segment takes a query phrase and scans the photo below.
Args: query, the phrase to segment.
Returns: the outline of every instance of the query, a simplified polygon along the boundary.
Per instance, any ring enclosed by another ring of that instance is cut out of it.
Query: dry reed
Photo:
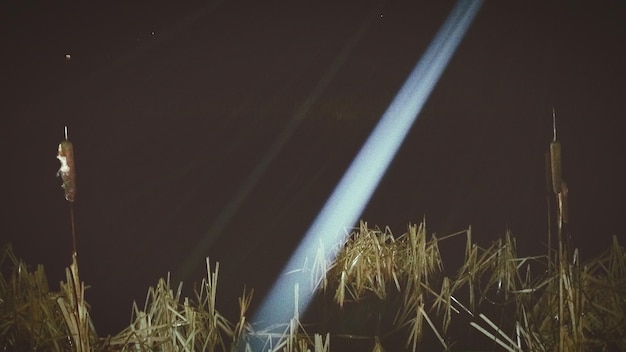
[[[215,271],[211,271],[210,263],[207,258],[207,269],[208,277],[201,282],[200,292],[196,292],[196,298],[195,302],[186,297],[181,301],[182,282],[174,293],[171,287],[169,278],[160,279],[155,287],[148,290],[144,308],[140,310],[135,302],[133,306],[133,319],[130,326],[114,337],[110,338],[106,343],[109,349],[124,351],[228,351],[226,336],[231,338],[236,335],[232,324],[221,315],[216,308],[216,295],[219,264],[216,264]]]
[[[445,236],[427,236],[425,221],[408,227],[404,234],[395,237],[389,229],[370,228],[364,221],[351,232],[346,242],[335,248],[320,247],[310,269],[312,286],[323,296],[330,291],[335,309],[340,311],[352,306],[375,302],[397,302],[390,326],[382,326],[382,314],[378,314],[377,330],[368,338],[373,352],[383,351],[387,338],[404,333],[405,347],[415,352],[422,342],[425,329],[430,330],[443,350],[450,350],[454,342],[448,334],[451,323],[460,316],[471,319],[470,326],[505,351],[557,351],[626,350],[626,252],[614,235],[609,250],[581,264],[577,249],[572,251],[563,241],[567,222],[567,187],[562,177],[561,146],[556,139],[556,120],[553,114],[554,137],[546,155],[546,177],[548,189],[556,198],[557,249],[552,247],[551,219],[549,215],[548,254],[531,257],[517,257],[515,239],[509,230],[501,239],[484,248],[473,241],[471,228]],[[207,258],[207,276],[202,282],[194,300],[182,297],[182,282],[175,291],[171,288],[169,276],[148,291],[143,309],[133,303],[131,324],[116,336],[98,339],[88,313],[89,307],[84,298],[85,284],[79,279],[72,211],[76,193],[73,148],[67,137],[59,146],[58,155],[65,197],[70,203],[74,250],[71,264],[66,270],[66,282],[61,282],[59,293],[49,290],[42,266],[31,272],[26,265],[15,257],[9,245],[2,249],[0,261],[0,347],[4,350],[96,351],[254,351],[255,342],[261,341],[261,350],[276,352],[329,352],[332,331],[308,332],[301,320],[301,312],[296,310],[289,322],[257,332],[247,321],[246,314],[254,293],[245,289],[239,300],[240,316],[235,325],[217,311],[216,303],[219,263],[212,269]],[[465,237],[465,255],[463,263],[455,269],[445,271],[439,248],[460,237]],[[481,309],[485,307],[497,307],[501,312],[497,323]],[[328,250],[337,255],[332,262],[326,261]],[[294,295],[296,308],[299,287],[295,286]]]
[[[69,334],[64,323],[64,319],[56,302],[59,293],[50,290],[46,277],[43,266],[39,264],[34,271],[30,271],[26,264],[15,256],[11,246],[7,244],[0,251],[0,349],[4,351],[33,351],[37,350],[60,351],[65,351],[71,348],[68,338]]]
[[[469,255],[453,277],[443,276],[438,260],[411,259],[412,253],[427,253],[436,258],[440,246],[460,234],[470,238],[469,229],[458,234],[425,240],[425,225],[411,225],[406,233],[396,238],[387,230],[371,229],[362,224],[352,235],[336,261],[330,264],[325,287],[320,286],[318,290],[345,291],[343,304],[359,305],[367,299],[387,301],[394,296],[401,298],[393,325],[371,336],[372,350],[382,350],[388,338],[404,331],[407,347],[413,351],[422,343],[424,329],[430,330],[443,350],[450,349],[454,340],[447,333],[449,323],[461,316],[470,317],[472,327],[505,350],[553,351],[561,348],[566,351],[595,350],[615,348],[626,349],[624,335],[626,328],[626,254],[615,236],[609,249],[597,257],[584,263],[578,263],[578,255],[571,256],[563,272],[555,271],[548,275],[547,267],[559,263],[548,263],[546,256],[520,258],[515,255],[514,238],[509,234],[485,249],[468,240]],[[251,340],[265,339],[263,351],[330,351],[330,339],[334,332],[307,332],[297,311],[289,323],[263,331],[255,331],[244,317],[253,295],[245,290],[240,300],[240,316],[237,324],[232,324],[217,311],[215,298],[219,265],[212,272],[207,262],[208,274],[194,300],[181,298],[182,286],[172,289],[168,279],[160,279],[155,288],[149,289],[142,310],[134,303],[132,324],[117,335],[94,342],[95,334],[93,327],[89,322],[85,328],[93,351],[253,351]],[[69,268],[68,284],[59,293],[49,292],[41,266],[32,274],[11,255],[4,254],[4,263],[13,265],[9,279],[0,278],[2,317],[0,325],[3,346],[46,346],[39,348],[56,351],[77,349],[77,332],[68,321],[82,321],[70,317],[81,312],[68,310],[65,319],[58,301],[74,307],[72,290],[85,289],[83,285],[71,286],[77,281]],[[500,299],[498,305],[507,318],[500,326],[487,314],[480,314],[480,306],[494,306],[494,299]],[[528,268],[535,265],[543,274],[533,279]],[[558,315],[562,299],[564,315]],[[470,305],[473,290],[475,308]],[[559,285],[563,285],[563,296],[559,294]],[[341,301],[336,301],[337,309],[341,310]],[[325,280],[314,278],[321,283]]]

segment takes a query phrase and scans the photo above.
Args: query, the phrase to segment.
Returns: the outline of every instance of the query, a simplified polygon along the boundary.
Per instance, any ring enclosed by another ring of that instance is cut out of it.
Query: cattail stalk
[[[60,284],[65,295],[58,298],[57,302],[62,312],[65,322],[71,334],[71,338],[76,352],[88,352],[92,350],[90,347],[90,320],[87,306],[84,300],[84,283],[80,281],[78,270],[76,238],[74,211],[73,205],[76,197],[76,177],[73,145],[68,139],[68,135],[67,126],[65,126],[64,140],[59,144],[57,158],[61,164],[57,174],[62,180],[62,187],[64,190],[64,195],[70,206],[70,220],[72,236],[72,263],[66,271],[67,282]]]
[[[565,269],[566,265],[565,260],[567,254],[563,247],[563,237],[562,239],[564,212],[564,198],[566,201],[567,192],[566,187],[564,192],[564,183],[562,179],[561,146],[557,139],[556,120],[554,107],[553,109],[553,138],[549,148],[552,185],[553,192],[556,196],[557,210],[557,225],[559,273],[559,305],[558,309],[559,323],[559,352],[563,351],[565,347],[565,339],[567,327],[565,323],[565,299],[564,295],[566,275]]]

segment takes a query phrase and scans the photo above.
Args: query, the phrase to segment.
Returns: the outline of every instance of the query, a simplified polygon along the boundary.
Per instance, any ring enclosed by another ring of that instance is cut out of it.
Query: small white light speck
[[[65,57],[66,61],[72,60],[71,59],[71,55],[69,54],[65,54]]]

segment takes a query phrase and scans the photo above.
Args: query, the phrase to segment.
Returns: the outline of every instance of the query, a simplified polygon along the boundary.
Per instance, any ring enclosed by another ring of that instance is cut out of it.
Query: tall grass
[[[558,262],[547,262],[547,256],[519,257],[515,254],[515,239],[509,234],[485,248],[471,241],[469,229],[452,237],[424,239],[425,225],[411,225],[406,233],[396,237],[392,233],[362,224],[354,231],[337,259],[321,277],[315,276],[320,296],[325,291],[331,294],[335,310],[339,311],[377,301],[384,303],[397,296],[399,300],[392,322],[386,327],[383,322],[368,338],[371,350],[381,350],[392,337],[405,339],[406,349],[417,350],[427,329],[439,342],[441,350],[453,349],[455,337],[447,329],[455,319],[470,320],[470,326],[507,351],[581,351],[626,349],[626,302],[626,253],[615,236],[608,250],[581,264],[577,252],[566,261],[564,270],[547,271],[548,266],[559,266]],[[253,292],[244,290],[240,303],[240,315],[234,324],[218,312],[215,296],[219,264],[212,271],[207,262],[208,277],[202,282],[194,300],[181,297],[182,286],[173,289],[168,279],[162,279],[148,291],[144,306],[134,304],[131,324],[117,335],[99,339],[89,318],[81,318],[81,311],[73,309],[77,286],[62,283],[61,291],[49,290],[41,265],[32,271],[15,257],[8,246],[3,249],[0,283],[0,345],[6,350],[40,349],[55,351],[79,350],[110,351],[247,351],[261,345],[264,351],[330,351],[331,339],[363,339],[363,336],[348,336],[345,331],[315,331],[316,321],[302,322],[298,311],[290,321],[267,330],[257,331],[245,319]],[[465,261],[454,276],[448,277],[441,272],[437,252],[442,244],[464,234],[467,248]],[[493,308],[496,297],[499,301],[497,307],[507,318],[486,314],[485,306]],[[419,259],[425,253],[436,260]],[[85,340],[80,339],[80,331],[86,331]],[[78,323],[86,320],[87,324],[79,328]],[[544,273],[533,278],[532,272]],[[68,282],[75,282],[76,278],[68,277]],[[81,345],[75,341],[88,341]],[[531,265],[540,270],[530,270]],[[86,310],[90,307],[83,301]]]
[[[445,236],[428,235],[425,221],[409,225],[403,234],[396,236],[387,228],[369,227],[365,221],[352,230],[346,242],[335,248],[319,248],[317,256],[300,270],[308,271],[318,298],[323,300],[326,309],[347,320],[354,314],[358,324],[346,324],[337,330],[337,324],[322,325],[315,321],[301,321],[309,316],[296,310],[289,321],[258,331],[246,318],[254,292],[245,288],[239,300],[240,312],[234,323],[218,312],[216,299],[219,265],[206,261],[207,273],[192,299],[181,296],[182,283],[172,288],[169,275],[148,289],[144,304],[133,303],[130,325],[115,336],[99,337],[89,315],[89,306],[84,298],[85,285],[79,277],[75,229],[72,225],[72,262],[66,270],[66,280],[60,283],[58,291],[50,290],[42,265],[32,270],[15,256],[10,245],[5,245],[0,253],[0,349],[7,351],[37,350],[56,351],[238,351],[330,352],[331,340],[365,341],[371,351],[382,351],[392,338],[402,340],[406,350],[417,351],[427,332],[443,350],[454,350],[455,337],[450,327],[456,320],[468,322],[464,331],[473,329],[499,349],[506,351],[569,351],[626,350],[626,253],[615,235],[606,251],[583,263],[577,250],[563,240],[567,237],[567,187],[563,180],[561,160],[562,147],[556,138],[556,119],[554,119],[554,136],[546,154],[546,183],[548,187],[548,209],[556,209],[548,218],[548,251],[537,256],[519,257],[516,251],[516,240],[509,230],[501,238],[484,247],[474,241],[471,227]],[[65,199],[70,203],[70,221],[74,222],[73,209],[76,193],[74,150],[67,138],[58,146]],[[444,268],[441,250],[464,246],[464,259],[457,268]],[[374,329],[359,329],[357,325],[374,321]],[[294,301],[299,298],[297,285],[294,289]],[[556,239],[552,239],[552,225],[556,228]],[[327,256],[326,251],[331,251],[337,256]],[[331,263],[323,258],[336,257]]]

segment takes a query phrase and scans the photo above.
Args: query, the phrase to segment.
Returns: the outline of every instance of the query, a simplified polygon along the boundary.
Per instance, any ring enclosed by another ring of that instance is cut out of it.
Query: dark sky
[[[380,1],[279,1],[247,2],[235,0],[180,2],[154,1],[84,4],[65,1],[4,2],[0,7],[0,140],[4,156],[0,243],[12,242],[19,257],[31,264],[44,263],[53,290],[72,258],[68,205],[55,175],[59,165],[55,157],[65,124],[75,148],[79,189],[75,205],[80,271],[90,288],[86,295],[99,334],[115,333],[129,324],[132,300],[143,302],[147,288],[171,271],[174,283],[183,279],[188,288],[203,278],[203,256],[221,263],[218,309],[237,314],[236,297],[245,285],[256,289],[258,302],[314,218],[342,174],[447,15],[455,2]],[[608,246],[612,234],[623,235],[624,179],[626,12],[621,1],[517,2],[489,1],[483,7],[363,215],[370,225],[388,226],[398,235],[425,216],[429,232],[446,234],[472,226],[475,240],[486,245],[511,228],[522,255],[543,254],[546,235],[546,193],[543,157],[552,136],[552,108],[556,108],[558,135],[563,147],[564,177],[570,188],[571,236],[584,255],[595,255]],[[205,237],[208,247],[198,246]]]

